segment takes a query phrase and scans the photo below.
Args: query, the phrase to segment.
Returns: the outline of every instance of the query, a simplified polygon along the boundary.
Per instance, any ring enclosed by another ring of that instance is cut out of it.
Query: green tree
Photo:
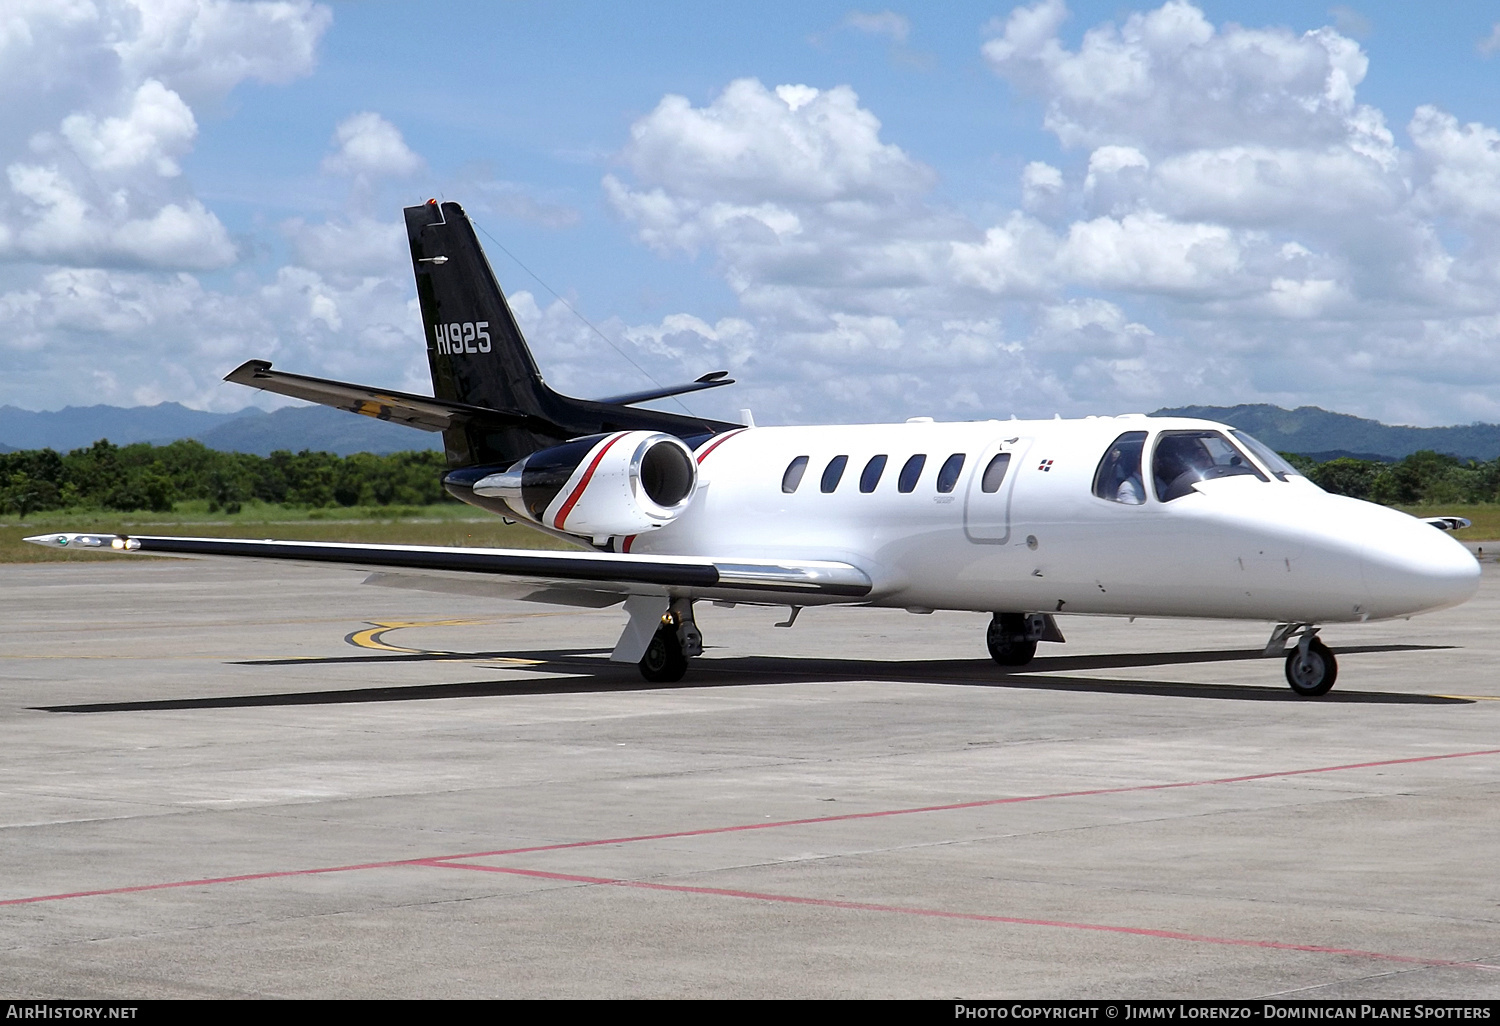
[[[1345,457],[1332,460],[1322,464],[1314,464],[1310,470],[1304,471],[1311,480],[1328,492],[1360,499],[1368,499],[1375,481],[1381,469],[1381,465],[1374,462]]]

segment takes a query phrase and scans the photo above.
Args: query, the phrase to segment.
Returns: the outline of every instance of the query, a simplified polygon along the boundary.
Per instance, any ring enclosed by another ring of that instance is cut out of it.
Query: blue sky
[[[1113,413],[1192,403],[1305,403],[1411,424],[1500,419],[1500,74],[1500,31],[1493,5],[1310,4],[952,4],[939,8],[766,3],[729,11],[699,4],[238,3],[231,0],[23,0],[0,41],[0,341],[0,402],[27,408],[176,401],[214,410],[275,401],[217,381],[243,358],[264,357],[287,369],[423,391],[422,342],[398,228],[400,206],[437,194],[469,208],[550,380],[578,394],[606,394],[663,382],[726,366],[742,384],[690,401],[695,411],[722,416],[749,405],[762,423]],[[603,342],[497,246],[502,244],[629,355]]]

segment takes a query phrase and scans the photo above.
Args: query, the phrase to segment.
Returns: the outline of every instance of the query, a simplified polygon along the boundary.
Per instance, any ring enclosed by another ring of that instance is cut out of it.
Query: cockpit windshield
[[[1246,432],[1235,429],[1230,432],[1242,444],[1268,469],[1279,479],[1284,481],[1290,476],[1302,476],[1294,467],[1268,446],[1256,439]]]
[[[1156,441],[1152,466],[1157,498],[1165,503],[1190,493],[1199,481],[1238,475],[1252,475],[1263,481],[1269,480],[1235,445],[1219,432],[1207,430],[1163,431]]]

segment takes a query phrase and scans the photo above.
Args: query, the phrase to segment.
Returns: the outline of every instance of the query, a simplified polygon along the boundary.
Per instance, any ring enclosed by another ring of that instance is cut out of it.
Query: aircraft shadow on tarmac
[[[610,663],[602,650],[557,650],[480,653],[429,652],[302,659],[248,660],[236,665],[258,666],[515,660],[517,669],[568,676],[355,688],[333,690],[35,707],[42,711],[78,713],[320,705],[530,695],[596,693],[833,681],[907,682],[1065,692],[1127,694],[1242,701],[1306,702],[1284,687],[1063,676],[1067,672],[1262,659],[1259,649],[1238,650],[1039,657],[1022,670],[1005,671],[989,659],[892,661],[754,656],[694,660],[689,678],[672,686],[643,681],[633,664]],[[1337,689],[1314,701],[1325,703],[1452,705],[1473,703],[1468,699],[1436,695]],[[1372,645],[1341,648],[1340,655],[1442,650],[1454,646]]]

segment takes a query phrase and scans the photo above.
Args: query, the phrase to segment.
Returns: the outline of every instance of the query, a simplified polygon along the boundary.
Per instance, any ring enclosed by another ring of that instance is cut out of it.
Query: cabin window
[[[903,466],[898,479],[898,492],[909,493],[913,491],[919,479],[925,463],[926,454],[918,454],[909,458]]]
[[[1193,485],[1201,481],[1230,476],[1252,475],[1263,481],[1270,480],[1246,458],[1241,451],[1219,432],[1207,430],[1165,431],[1157,439],[1152,464],[1156,493],[1161,502],[1173,501],[1193,491]]]
[[[1011,453],[999,453],[993,457],[986,467],[981,479],[982,492],[991,493],[998,491],[1004,480],[1011,458]]]
[[[862,493],[870,493],[875,490],[886,466],[888,455],[880,454],[871,458],[862,471],[859,487]]]
[[[961,473],[966,458],[965,454],[955,453],[946,459],[937,475],[936,485],[938,493],[952,493]]]
[[[795,492],[799,486],[809,462],[809,456],[803,455],[795,458],[787,467],[782,480],[782,491],[789,494]]]
[[[1293,466],[1268,446],[1242,430],[1234,429],[1230,433],[1249,450],[1251,454],[1260,460],[1261,464],[1280,480],[1285,481],[1290,476],[1303,476]]]
[[[1145,503],[1146,497],[1142,474],[1142,457],[1147,431],[1134,431],[1122,434],[1112,442],[1099,463],[1094,479],[1093,492],[1096,496],[1111,501],[1135,505]]]
[[[826,493],[832,493],[837,488],[848,461],[847,455],[839,455],[830,460],[822,475],[821,484],[821,492]]]

